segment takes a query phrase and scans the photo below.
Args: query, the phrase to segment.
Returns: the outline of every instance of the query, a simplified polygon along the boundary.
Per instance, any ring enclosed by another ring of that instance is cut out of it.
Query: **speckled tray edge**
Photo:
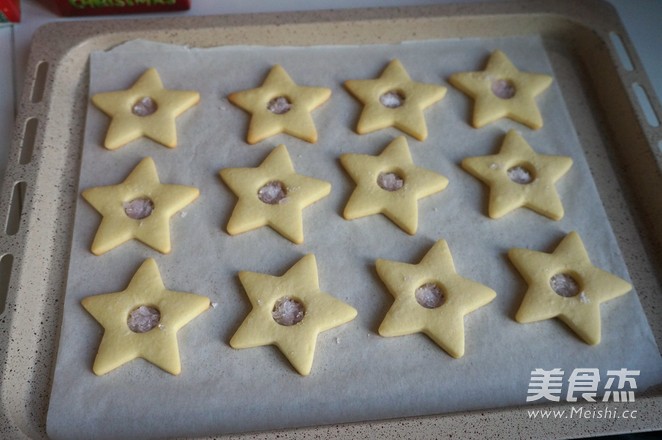
[[[614,10],[599,1],[539,1],[402,8],[140,20],[139,24],[115,20],[48,25],[38,32],[33,43],[7,169],[0,196],[0,211],[7,217],[0,235],[0,264],[11,265],[6,306],[0,320],[0,438],[45,438],[46,413],[64,292],[87,102],[88,56],[91,51],[104,50],[134,38],[203,47],[238,44],[280,45],[385,43],[419,39],[502,36],[536,34],[542,36],[616,236],[659,346],[662,346],[662,293],[658,277],[662,251],[662,221],[662,197],[647,188],[662,187],[662,129],[648,124],[634,94],[633,84],[653,90]],[[662,429],[662,388],[638,396],[636,402],[623,404],[645,416],[639,419],[529,419],[526,407],[342,425],[325,426],[239,436],[249,438],[268,438],[297,436],[354,438],[360,436],[435,438],[455,433],[464,438],[575,437],[598,434]],[[617,34],[627,51],[632,68],[619,60],[612,37]],[[660,104],[651,102],[654,112],[662,116]],[[548,404],[535,409],[556,408]]]

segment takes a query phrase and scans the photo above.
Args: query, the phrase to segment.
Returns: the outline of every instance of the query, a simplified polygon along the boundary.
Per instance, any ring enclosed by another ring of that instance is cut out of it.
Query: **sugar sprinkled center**
[[[418,303],[425,308],[432,309],[440,307],[445,301],[444,294],[441,287],[435,283],[425,283],[416,289],[415,293],[415,297]]]
[[[137,116],[142,116],[140,117],[148,116],[156,112],[158,108],[157,103],[150,97],[143,97],[138,100],[132,107],[132,113]]]
[[[386,107],[391,109],[400,107],[404,105],[405,97],[401,92],[395,91],[388,91],[380,96],[379,100],[382,105]]]
[[[278,115],[287,113],[291,110],[292,104],[287,98],[283,96],[279,96],[270,100],[267,105],[267,109],[271,112]]]
[[[272,310],[272,318],[279,324],[285,326],[291,326],[300,322],[304,319],[305,311],[304,305],[297,299],[289,297],[282,297],[277,300]]]
[[[504,99],[510,99],[514,97],[516,93],[516,89],[514,83],[507,79],[497,79],[492,82],[491,86],[491,90],[493,94],[499,98]]]
[[[530,170],[523,166],[520,165],[509,168],[507,171],[508,176],[510,179],[512,181],[519,184],[527,184],[531,183],[534,179],[534,174]]]
[[[127,320],[127,324],[130,330],[135,333],[144,333],[149,331],[158,326],[160,321],[161,316],[159,310],[151,306],[141,305],[130,312]]]
[[[129,218],[137,220],[141,220],[150,216],[154,209],[154,204],[152,200],[148,198],[137,198],[123,204],[125,213]]]
[[[272,205],[282,203],[286,199],[287,195],[287,189],[284,183],[280,181],[271,181],[262,186],[258,191],[258,198],[264,203]]]
[[[550,285],[553,291],[557,294],[564,297],[572,297],[577,295],[581,293],[581,288],[580,284],[572,275],[565,273],[559,273],[554,275],[550,279]]]
[[[404,184],[404,180],[401,176],[396,173],[392,172],[387,172],[385,173],[381,173],[378,175],[377,182],[378,186],[384,190],[393,192],[403,188]]]

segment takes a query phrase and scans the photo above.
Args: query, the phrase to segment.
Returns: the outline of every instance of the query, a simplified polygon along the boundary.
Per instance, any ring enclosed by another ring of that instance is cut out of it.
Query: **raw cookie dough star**
[[[448,79],[451,84],[475,100],[472,124],[474,128],[478,128],[504,117],[514,120],[534,129],[540,129],[543,125],[543,121],[535,101],[536,97],[551,85],[552,77],[548,75],[528,73],[518,70],[509,60],[503,52],[497,50],[490,56],[485,71],[455,73]]]
[[[142,358],[168,372],[174,375],[180,374],[181,368],[177,337],[178,330],[210,307],[210,299],[196,294],[166,290],[155,261],[151,258],[144,261],[131,280],[125,291],[89,296],[81,301],[82,305],[105,329],[92,369],[96,375],[102,375],[136,358]],[[157,310],[160,318],[157,325],[147,331],[140,333],[131,330],[128,323],[130,313],[142,306],[147,306]]]
[[[344,83],[348,91],[364,104],[356,129],[357,133],[364,134],[389,127],[394,127],[408,134],[421,141],[426,139],[428,133],[423,110],[445,97],[446,88],[438,85],[417,82],[413,82],[399,60],[393,59],[378,78],[369,80],[349,80]]]
[[[586,343],[592,345],[599,344],[601,337],[600,303],[625,295],[633,287],[624,280],[592,265],[581,239],[576,232],[570,232],[551,254],[525,249],[512,249],[507,253],[510,259],[529,286],[515,318],[519,323],[529,323],[558,317]]]
[[[239,277],[253,308],[231,339],[230,344],[233,348],[248,348],[275,344],[283,354],[301,375],[308,375],[311,371],[318,333],[337,327],[350,321],[356,317],[357,311],[353,308],[319,289],[316,260],[313,254],[305,255],[281,277],[252,272],[240,272]],[[296,323],[290,322],[286,325],[279,324],[274,315],[280,300],[295,300],[303,306],[303,314]]]
[[[520,207],[525,207],[555,220],[561,219],[565,213],[554,183],[568,171],[572,164],[571,157],[543,155],[536,153],[516,131],[510,130],[505,137],[499,153],[495,155],[465,158],[461,164],[464,169],[489,186],[490,190],[488,213],[491,218],[499,218]]]
[[[169,90],[164,88],[158,73],[154,68],[147,69],[131,88],[125,90],[95,94],[92,98],[92,102],[112,119],[105,138],[104,145],[108,150],[115,150],[136,139],[145,136],[169,148],[174,148],[177,144],[177,138],[175,118],[185,111],[199,102],[200,96],[197,91]]]
[[[253,144],[280,133],[285,133],[311,143],[317,142],[318,135],[311,115],[312,111],[328,100],[331,95],[331,90],[327,88],[298,86],[280,65],[274,65],[261,87],[233,93],[228,96],[229,101],[252,115],[247,135],[247,143]]]
[[[418,224],[418,199],[443,190],[449,182],[444,176],[414,165],[405,137],[401,136],[392,141],[379,156],[374,156],[359,154],[345,154],[340,157],[342,165],[357,185],[344,210],[343,217],[348,220],[355,219],[375,214],[382,213],[403,230],[412,235],[416,233]]]
[[[493,290],[483,285],[460,276],[456,272],[448,245],[444,240],[436,242],[419,264],[410,264],[380,259],[376,261],[376,268],[379,276],[395,299],[379,328],[379,334],[386,337],[407,335],[422,332],[454,358],[463,357],[465,344],[464,331],[464,316],[469,313],[491,302],[497,295]]]
[[[103,217],[92,244],[91,251],[96,255],[100,255],[134,238],[162,253],[166,254],[171,251],[169,223],[171,216],[195,200],[200,190],[191,186],[160,184],[154,160],[148,157],[142,160],[122,183],[114,185],[90,188],[82,192],[83,198],[99,212]]]
[[[230,235],[237,235],[264,226],[269,226],[286,238],[297,244],[303,243],[304,238],[303,227],[303,209],[329,194],[331,189],[330,183],[296,173],[285,145],[279,145],[269,155],[258,168],[228,168],[220,171],[221,178],[235,194],[239,198],[227,225],[227,230]]]

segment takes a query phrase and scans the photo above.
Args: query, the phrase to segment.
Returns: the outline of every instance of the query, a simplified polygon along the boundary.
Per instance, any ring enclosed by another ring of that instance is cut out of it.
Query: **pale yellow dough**
[[[303,243],[304,238],[303,221],[303,209],[313,203],[329,194],[331,190],[331,184],[325,181],[301,175],[296,173],[285,145],[278,145],[268,156],[258,168],[228,168],[220,171],[220,176],[229,188],[234,192],[238,199],[227,226],[227,230],[230,235],[237,235],[264,226],[269,226],[291,241],[298,244]],[[281,182],[287,190],[287,197],[279,203],[273,204],[265,203],[258,198],[258,191],[266,184],[271,182]]]
[[[535,100],[535,98],[551,85],[552,77],[548,75],[523,72],[519,70],[514,66],[503,52],[497,50],[490,56],[485,71],[455,73],[448,79],[451,84],[475,100],[472,121],[473,127],[478,128],[505,117],[521,123],[533,129],[540,129],[543,125],[543,120]],[[506,81],[514,88],[514,95],[510,98],[502,98],[497,96],[492,89],[494,82],[499,80]]]
[[[170,228],[170,217],[192,202],[199,196],[199,190],[193,187],[160,183],[154,161],[148,157],[142,160],[122,183],[114,185],[90,188],[82,192],[83,198],[103,216],[90,250],[96,255],[100,255],[134,238],[162,253],[166,254],[171,251]],[[125,203],[142,198],[147,198],[153,202],[154,210],[148,217],[139,220],[131,218],[125,213]]]
[[[253,308],[231,339],[229,344],[234,348],[248,348],[275,344],[300,374],[306,376],[311,372],[318,334],[353,320],[358,313],[355,309],[319,289],[317,266],[315,256],[311,254],[303,257],[281,277],[252,272],[240,272],[239,277]],[[278,324],[271,315],[275,304],[282,297],[295,298],[304,305],[305,313],[303,319],[296,324],[289,326]]]
[[[92,369],[96,375],[102,375],[136,358],[142,358],[168,372],[177,376],[181,371],[181,365],[178,346],[177,334],[178,330],[210,307],[210,300],[206,297],[194,294],[167,290],[163,283],[155,260],[147,258],[132,278],[127,288],[120,292],[103,294],[86,297],[80,303],[99,323],[105,330]],[[156,308],[160,313],[160,322],[158,326],[144,333],[133,333],[126,322],[130,312],[144,304]]]
[[[261,87],[233,93],[228,96],[229,101],[251,114],[251,118],[246,140],[249,144],[253,144],[280,133],[285,133],[311,143],[317,142],[318,136],[311,114],[313,110],[321,105],[331,97],[331,90],[327,88],[298,86],[280,65],[274,65]],[[291,104],[291,109],[285,113],[279,114],[270,111],[268,107],[270,100],[281,97],[286,98]]]
[[[442,190],[448,185],[448,181],[444,176],[415,165],[411,156],[405,137],[401,136],[392,141],[379,156],[374,156],[359,154],[345,154],[340,157],[341,163],[347,172],[357,185],[345,207],[343,215],[346,220],[355,219],[380,213],[384,215],[407,233],[412,235],[416,233],[418,225],[418,200]],[[391,173],[396,172],[404,181],[404,187],[391,192],[381,188],[378,184],[379,173]]]
[[[164,88],[158,73],[154,68],[147,69],[131,88],[119,91],[100,93],[92,96],[92,103],[110,117],[111,121],[105,138],[104,145],[108,150],[115,150],[143,136],[147,137],[171,149],[177,146],[177,135],[175,118],[185,111],[199,102],[200,96],[197,91],[175,90],[169,90]],[[157,110],[149,116],[138,116],[132,112],[133,106],[140,100],[147,97],[152,98],[157,106]]]
[[[551,254],[527,249],[511,249],[507,255],[529,286],[514,319],[521,323],[529,323],[558,317],[586,343],[592,345],[599,344],[601,337],[600,303],[625,295],[633,287],[624,280],[592,265],[580,236],[575,232],[570,232]],[[581,290],[579,294],[569,297],[560,296],[551,288],[550,279],[557,274],[569,274],[577,281]]]
[[[445,95],[447,88],[438,85],[416,82],[411,79],[400,61],[394,58],[388,65],[382,73],[379,78],[366,80],[348,80],[344,84],[348,91],[360,101],[364,106],[356,128],[357,134],[364,134],[390,127],[394,127],[421,141],[426,140],[428,133],[423,110],[442,99]],[[388,92],[394,92],[405,98],[401,106],[390,108],[382,104],[381,97]]]
[[[495,155],[465,158],[462,162],[462,167],[467,171],[490,187],[488,214],[490,218],[499,218],[520,207],[525,207],[554,220],[560,220],[564,214],[563,206],[554,184],[569,170],[573,162],[570,157],[537,154],[517,132],[510,130],[505,137],[499,153]],[[508,172],[510,167],[523,166],[529,170],[534,178],[530,183],[516,183],[509,177]]]
[[[408,335],[421,332],[425,334],[450,355],[456,358],[463,357],[465,350],[464,321],[465,315],[491,302],[497,296],[493,290],[483,285],[460,276],[456,272],[448,245],[444,240],[436,242],[419,264],[410,264],[380,259],[376,261],[376,268],[379,276],[395,299],[393,304],[379,327],[379,335],[387,337]],[[418,303],[415,296],[416,289],[427,283],[434,283],[442,287],[445,299],[442,305],[436,308],[427,308]]]

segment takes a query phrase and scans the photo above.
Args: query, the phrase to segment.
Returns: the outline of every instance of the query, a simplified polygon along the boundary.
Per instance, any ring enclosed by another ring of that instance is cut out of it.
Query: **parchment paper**
[[[437,41],[354,47],[230,47],[201,50],[137,41],[91,56],[90,94],[129,88],[148,67],[156,67],[166,88],[199,90],[202,101],[177,119],[179,146],[172,151],[144,138],[113,152],[101,147],[110,119],[89,104],[79,189],[120,183],[144,156],[153,156],[162,182],[200,187],[202,196],[171,221],[173,252],[164,256],[134,240],[98,258],[88,251],[101,217],[80,197],[77,208],[61,336],[48,417],[48,434],[56,439],[127,438],[214,434],[379,419],[525,404],[532,369],[563,368],[568,376],[575,367],[599,368],[604,378],[607,368],[642,370],[637,380],[639,391],[662,380],[662,362],[635,291],[602,305],[602,343],[588,346],[556,319],[522,326],[513,319],[527,286],[505,256],[508,249],[520,246],[550,253],[569,231],[579,231],[594,265],[628,280],[628,275],[556,83],[537,99],[546,126],[537,132],[506,119],[477,130],[468,126],[473,101],[447,83],[450,73],[482,70],[491,51],[501,48],[520,70],[554,74],[538,37],[500,39]],[[399,58],[414,80],[448,86],[447,96],[425,112],[430,135],[424,143],[407,137],[415,163],[445,175],[451,181],[446,190],[419,201],[419,232],[411,237],[380,215],[347,222],[340,215],[355,185],[338,164],[340,153],[378,154],[400,132],[392,128],[361,136],[353,131],[362,106],[341,87],[344,80],[376,78],[392,58]],[[178,331],[183,372],[177,378],[140,359],[98,378],[91,370],[103,329],[80,305],[82,297],[123,290],[141,263],[150,256],[156,259],[167,289],[205,294],[218,304]],[[251,308],[236,274],[241,270],[281,275],[308,252],[316,255],[321,288],[359,310],[355,321],[319,335],[311,376],[299,376],[275,347],[234,350],[227,343]],[[495,289],[497,299],[465,317],[466,355],[455,360],[422,334],[393,338],[380,337],[376,330],[393,301],[373,267],[377,257],[416,264],[437,239],[447,239],[459,274]],[[224,229],[237,199],[218,178],[220,168],[257,166],[280,143],[286,144],[298,173],[332,182],[332,194],[304,210],[305,244],[294,245],[267,227],[231,238]],[[558,223],[522,208],[497,221],[486,217],[488,188],[458,167],[464,157],[496,153],[508,128],[517,129],[538,153],[571,156],[575,165],[556,185],[567,214]],[[320,140],[315,146],[283,134],[249,147],[244,141],[250,115],[226,101],[228,93],[260,86],[272,65],[281,63],[297,84],[332,88],[332,98],[313,113]]]

